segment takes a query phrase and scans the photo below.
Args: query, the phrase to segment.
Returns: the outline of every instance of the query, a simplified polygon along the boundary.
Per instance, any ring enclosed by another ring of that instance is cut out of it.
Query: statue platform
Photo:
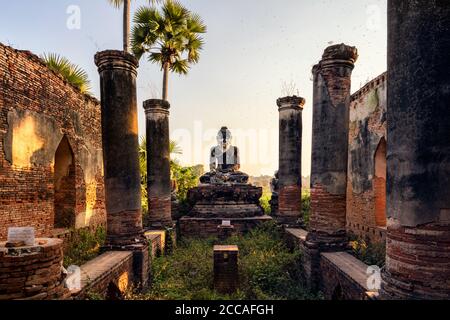
[[[259,200],[262,195],[262,188],[247,184],[203,184],[188,191],[188,200],[191,206],[191,210],[187,216],[182,217],[179,221],[181,235],[188,237],[211,237],[218,236],[218,228],[222,225],[223,221],[229,221],[234,228],[234,232],[241,234],[247,232],[261,223],[272,220],[270,216],[265,215],[261,206]]]
[[[210,155],[210,172],[205,173],[200,179],[201,185],[188,191],[188,201],[191,207],[188,215],[179,219],[180,235],[187,237],[216,237],[228,236],[234,232],[244,233],[262,222],[271,221],[271,217],[265,215],[259,201],[262,195],[262,188],[248,184],[249,176],[240,171],[239,149],[231,144],[231,133],[227,127],[222,127],[218,133],[217,138],[218,145],[211,148]]]

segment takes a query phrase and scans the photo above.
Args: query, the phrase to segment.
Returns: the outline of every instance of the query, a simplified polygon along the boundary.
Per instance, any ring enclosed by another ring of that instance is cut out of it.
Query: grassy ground
[[[153,260],[152,271],[153,271],[152,288],[144,294],[132,295],[130,299],[141,299],[152,300],[167,299],[171,300],[188,299],[204,300],[217,299],[249,299],[253,300],[266,299],[314,299],[319,298],[306,291],[302,284],[299,264],[300,252],[290,252],[286,247],[282,239],[281,230],[273,223],[267,223],[244,236],[235,236],[229,239],[225,244],[237,244],[239,248],[239,268],[240,290],[232,296],[220,295],[213,290],[213,250],[214,240],[186,240],[179,242],[171,255],[159,257]]]

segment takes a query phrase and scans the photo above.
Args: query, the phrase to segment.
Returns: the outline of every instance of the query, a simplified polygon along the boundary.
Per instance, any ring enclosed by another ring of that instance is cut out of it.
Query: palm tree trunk
[[[124,0],[124,4],[123,29],[123,50],[126,52],[130,52],[130,12],[131,0]]]
[[[163,81],[162,98],[163,100],[167,101],[168,95],[168,84],[169,68],[170,66],[168,62],[167,61],[164,65],[163,72]]]

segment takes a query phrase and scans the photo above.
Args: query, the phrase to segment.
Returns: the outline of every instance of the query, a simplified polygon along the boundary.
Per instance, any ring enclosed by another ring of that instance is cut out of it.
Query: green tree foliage
[[[191,12],[178,2],[171,0],[167,0],[160,9],[153,7],[140,7],[135,14],[133,21],[134,25],[131,38],[133,52],[139,60],[144,54],[148,54],[149,61],[160,65],[163,72],[163,83],[162,98],[167,101],[168,91],[168,76],[169,72],[174,72],[180,74],[187,74],[189,69],[190,65],[198,62],[203,45],[203,40],[200,34],[206,33],[206,27],[199,15]]]
[[[89,93],[89,90],[91,90],[90,82],[87,73],[83,69],[76,65],[72,63],[66,58],[60,55],[53,53],[47,53],[40,57],[49,69],[59,74],[69,83],[77,88],[83,93]]]

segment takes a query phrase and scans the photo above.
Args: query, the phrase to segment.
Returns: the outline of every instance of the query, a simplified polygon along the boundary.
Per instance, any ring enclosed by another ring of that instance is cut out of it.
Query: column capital
[[[286,96],[288,97],[284,97],[277,99],[277,106],[279,107],[279,111],[285,110],[286,109],[303,110],[304,105],[306,101],[304,98],[295,96]]]
[[[326,48],[322,56],[322,60],[318,64],[314,66],[312,70],[313,74],[317,73],[320,69],[328,67],[332,67],[341,65],[346,66],[352,69],[354,68],[354,65],[358,58],[358,51],[356,47],[345,45],[347,44],[341,43],[343,44],[333,45]]]
[[[95,63],[98,68],[99,73],[105,70],[115,70],[120,69],[131,72],[137,75],[137,69],[139,65],[137,58],[133,55],[129,53],[123,51],[115,50],[104,50],[106,51],[97,52],[94,58]]]
[[[168,101],[160,99],[150,99],[143,102],[143,107],[145,111],[146,114],[153,113],[158,113],[169,114],[170,104]]]

